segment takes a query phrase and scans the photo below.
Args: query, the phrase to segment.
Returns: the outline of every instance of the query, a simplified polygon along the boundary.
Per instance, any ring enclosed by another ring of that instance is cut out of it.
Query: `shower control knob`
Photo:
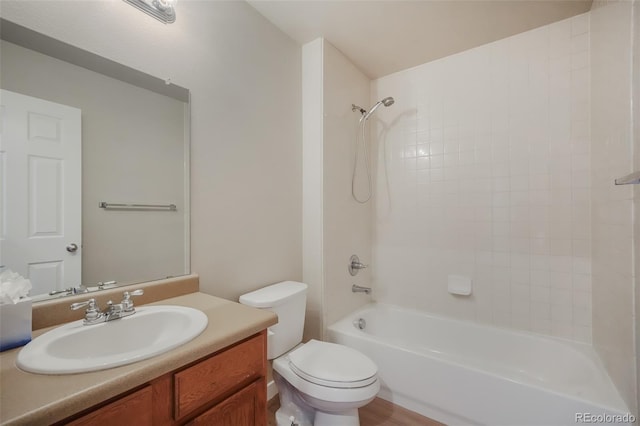
[[[361,263],[357,255],[352,255],[350,259],[350,262],[348,266],[348,269],[351,276],[355,276],[359,271],[359,270],[364,269],[368,267],[369,266],[362,263]]]

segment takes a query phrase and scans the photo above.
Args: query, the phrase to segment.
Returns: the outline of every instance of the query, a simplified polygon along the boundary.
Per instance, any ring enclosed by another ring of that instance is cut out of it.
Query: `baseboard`
[[[278,394],[278,391],[276,386],[274,380],[272,380],[267,383],[267,401],[269,401]]]

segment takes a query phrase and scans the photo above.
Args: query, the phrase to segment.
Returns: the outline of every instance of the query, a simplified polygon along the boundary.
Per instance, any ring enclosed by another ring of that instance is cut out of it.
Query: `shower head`
[[[386,107],[393,105],[395,101],[393,97],[387,97],[378,102],[360,119],[363,120],[367,121],[374,112],[380,105],[384,105]]]
[[[394,104],[395,101],[393,97],[387,97],[381,100],[381,101],[385,107],[388,107]]]

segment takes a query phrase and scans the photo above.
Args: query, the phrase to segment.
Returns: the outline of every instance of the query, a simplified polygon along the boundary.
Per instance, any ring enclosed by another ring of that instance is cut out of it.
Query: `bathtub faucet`
[[[359,286],[355,284],[353,284],[352,287],[352,292],[356,293],[361,292],[363,292],[367,294],[370,294],[372,290],[370,287],[367,287]]]

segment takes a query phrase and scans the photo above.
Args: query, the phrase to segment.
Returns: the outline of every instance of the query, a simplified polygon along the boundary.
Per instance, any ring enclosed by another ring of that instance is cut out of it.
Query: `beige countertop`
[[[0,424],[5,425],[47,425],[65,418],[199,359],[252,335],[276,323],[278,318],[274,313],[252,308],[202,293],[197,292],[152,303],[149,305],[178,305],[192,307],[203,311],[208,317],[209,323],[204,332],[189,343],[158,356],[128,365],[95,372],[65,375],[45,375],[28,373],[16,368],[15,360],[20,348],[0,353]],[[34,338],[54,327],[33,332]]]

